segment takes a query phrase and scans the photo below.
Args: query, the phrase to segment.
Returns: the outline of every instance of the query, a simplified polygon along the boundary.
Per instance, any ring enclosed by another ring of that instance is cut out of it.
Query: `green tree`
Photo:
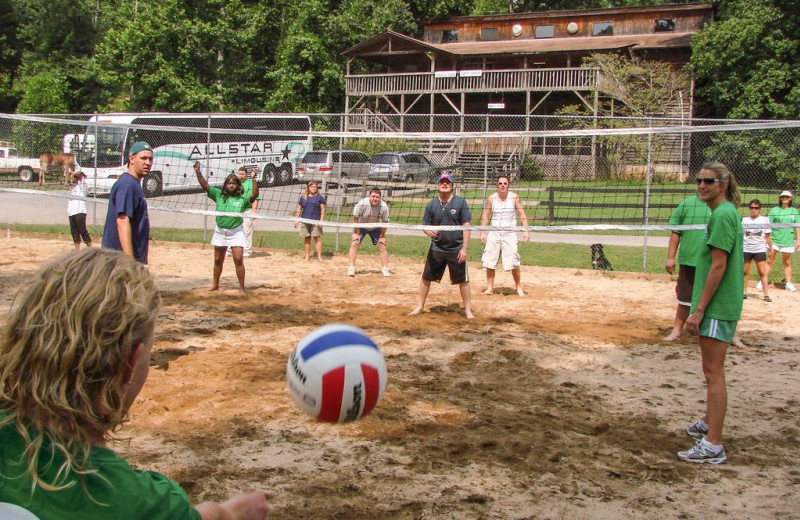
[[[693,39],[692,64],[698,87],[698,95],[710,108],[712,115],[734,118],[800,118],[800,15],[798,1],[760,0],[727,0],[720,3],[718,14],[721,20],[710,24]]]
[[[796,119],[800,117],[800,7],[796,0],[726,0],[719,3],[719,20],[709,25],[694,38],[692,64],[698,88],[697,95],[706,104],[709,113],[717,117],[755,119]],[[712,145],[705,150],[705,157],[724,161],[746,180],[769,187],[777,186],[794,189],[800,188],[800,136],[790,132],[771,132],[768,139],[764,132],[733,132],[714,135]]]

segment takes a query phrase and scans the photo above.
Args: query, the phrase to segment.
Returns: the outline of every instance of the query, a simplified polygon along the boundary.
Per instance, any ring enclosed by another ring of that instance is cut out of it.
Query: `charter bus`
[[[308,115],[292,114],[182,114],[160,113],[132,114],[119,113],[91,116],[84,141],[94,145],[93,153],[84,152],[82,165],[91,193],[107,193],[115,181],[127,168],[127,161],[131,145],[138,141],[147,141],[153,148],[154,162],[149,174],[143,181],[144,195],[151,197],[170,192],[182,191],[199,186],[191,165],[199,161],[210,184],[221,186],[226,176],[237,171],[240,166],[259,168],[259,186],[270,187],[290,183],[297,178],[297,166],[305,154],[312,150],[311,123]]]

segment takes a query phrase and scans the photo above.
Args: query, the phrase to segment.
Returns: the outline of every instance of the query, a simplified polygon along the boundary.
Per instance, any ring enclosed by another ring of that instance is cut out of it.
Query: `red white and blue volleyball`
[[[385,361],[379,348],[363,330],[357,327],[343,324],[329,324],[315,330],[301,339],[289,357],[286,372],[289,390],[295,404],[304,412],[318,421],[337,423],[351,422],[367,415],[377,406],[385,391],[387,376]]]

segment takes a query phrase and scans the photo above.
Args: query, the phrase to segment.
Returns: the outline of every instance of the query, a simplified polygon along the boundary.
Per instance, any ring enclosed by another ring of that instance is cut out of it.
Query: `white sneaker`
[[[251,252],[244,252],[243,255],[243,257],[248,258],[246,257],[251,257]]]
[[[381,270],[382,275],[385,277],[390,277],[391,275],[389,271],[388,267],[383,267]]]
[[[794,284],[790,282],[786,282],[785,287],[786,290],[792,292],[796,292],[797,290],[797,289]]]
[[[755,287],[758,290],[762,290],[763,288],[762,282],[760,280]]]
[[[351,277],[354,277],[355,275],[355,267],[353,266],[348,266],[347,269],[347,275]]]

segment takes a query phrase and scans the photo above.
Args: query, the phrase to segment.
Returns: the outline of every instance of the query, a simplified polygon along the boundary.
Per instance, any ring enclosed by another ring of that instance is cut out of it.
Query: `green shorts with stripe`
[[[711,318],[704,318],[699,325],[699,335],[702,336],[718,340],[730,344],[735,336],[738,321],[728,321]]]

